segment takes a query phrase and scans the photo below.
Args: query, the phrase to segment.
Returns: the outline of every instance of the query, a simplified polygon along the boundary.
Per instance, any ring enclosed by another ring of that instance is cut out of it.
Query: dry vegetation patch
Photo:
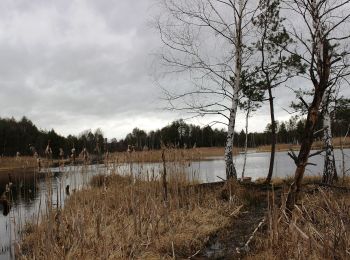
[[[167,148],[167,156],[166,154],[167,161],[176,162],[183,160],[188,161],[193,161],[204,160],[211,157],[216,157],[218,156],[223,158],[224,152],[224,147],[202,147],[198,148],[183,149],[175,148]],[[162,150],[150,150],[148,151],[133,151],[132,153],[124,152],[116,152],[109,155],[107,161],[111,163],[122,163],[137,162],[141,163],[150,162],[161,162],[161,158]],[[236,155],[239,153],[239,149],[235,147],[233,149],[233,154]]]
[[[35,158],[33,157],[0,157],[0,172],[5,171],[11,170],[12,169],[25,168],[36,167],[37,163]]]
[[[267,224],[267,233],[261,233],[259,238],[256,241],[256,247],[254,255],[247,256],[248,259],[350,259],[350,192],[333,188],[321,188],[316,186],[308,187],[309,191],[314,191],[305,194],[300,204],[296,206],[291,221],[287,218],[283,208],[270,207]]]
[[[170,180],[168,184],[168,202],[163,202],[163,188],[159,181],[146,182],[116,175],[105,177],[100,175],[94,179],[92,188],[76,192],[70,197],[62,210],[49,212],[38,227],[31,227],[25,235],[18,255],[23,259],[56,259],[60,258],[83,259],[122,259],[129,258],[148,259],[157,258],[187,257],[196,253],[208,240],[210,235],[230,224],[231,218],[230,214],[239,207],[239,201],[226,201],[220,198],[219,192],[214,189],[198,189],[187,183]]]

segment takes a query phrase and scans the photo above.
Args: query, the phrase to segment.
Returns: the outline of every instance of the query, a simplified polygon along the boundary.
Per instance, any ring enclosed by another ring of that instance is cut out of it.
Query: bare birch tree
[[[304,52],[288,49],[291,53],[297,53],[303,61],[308,64],[308,77],[312,84],[313,88],[312,101],[310,105],[305,104],[308,111],[299,154],[295,159],[296,165],[297,166],[293,183],[291,184],[286,203],[286,207],[289,213],[292,211],[300,193],[303,176],[310,156],[310,152],[314,137],[317,122],[319,118],[322,101],[329,88],[345,77],[349,75],[348,56],[349,52],[346,42],[350,37],[348,29],[350,14],[350,0],[293,0],[286,3],[288,9],[298,14],[302,21],[306,30],[298,30],[294,26],[291,32],[299,44],[298,48]]]
[[[200,115],[220,115],[225,119],[224,123],[228,130],[225,151],[226,173],[227,178],[238,178],[232,157],[235,123],[241,87],[241,75],[243,66],[247,62],[249,55],[243,42],[251,22],[253,11],[248,6],[248,0],[162,0],[162,13],[158,20],[157,25],[164,48],[161,57],[164,66],[171,72],[188,73],[191,83],[191,89],[175,90],[164,88],[167,98],[172,108],[186,111]]]
[[[336,168],[334,151],[333,147],[332,132],[332,128],[331,121],[332,123],[331,114],[331,103],[334,103],[336,96],[332,98],[332,93],[331,88],[325,94],[323,99],[322,106],[322,115],[323,121],[322,119],[324,149],[325,151],[324,162],[323,177],[322,182],[328,184],[332,184],[333,180],[337,180],[337,172]]]

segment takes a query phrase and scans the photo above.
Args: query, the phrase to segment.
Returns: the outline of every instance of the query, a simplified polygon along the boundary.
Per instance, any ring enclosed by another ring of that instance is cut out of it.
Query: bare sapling
[[[161,0],[163,11],[157,20],[156,27],[159,32],[164,47],[160,56],[161,67],[165,69],[164,75],[183,73],[188,80],[187,87],[182,89],[168,87],[163,89],[166,99],[169,103],[169,108],[173,110],[187,111],[195,116],[218,115],[222,117],[224,121],[214,120],[227,126],[227,133],[224,152],[226,179],[237,179],[237,174],[233,159],[234,132],[241,88],[242,71],[249,61],[250,54],[245,41],[251,26],[255,3],[251,3],[247,0],[230,1],[192,0]],[[171,85],[167,79],[167,86]]]

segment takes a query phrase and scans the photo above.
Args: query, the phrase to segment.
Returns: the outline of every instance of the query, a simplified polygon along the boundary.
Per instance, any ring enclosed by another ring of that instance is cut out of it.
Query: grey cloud
[[[85,129],[100,127],[108,137],[122,137],[136,126],[149,130],[161,127],[180,116],[188,116],[161,110],[164,105],[159,99],[161,92],[153,81],[152,70],[153,53],[160,47],[160,41],[157,32],[149,27],[149,22],[158,11],[153,0],[97,0],[82,1],[72,0],[49,1],[45,0],[3,0],[0,5],[0,117],[12,116],[19,118],[25,115],[41,128],[48,129],[54,128],[61,134],[77,134]],[[265,126],[267,107],[253,117],[252,129],[261,130]],[[287,91],[278,102],[285,104],[291,98]],[[191,122],[206,124],[211,120],[202,118]],[[238,129],[243,127],[243,119],[241,114],[238,121]],[[279,109],[278,116],[284,117],[285,113]]]
[[[158,90],[149,75],[151,49],[157,48],[158,37],[148,26],[150,1],[103,1],[3,1],[0,7],[0,86],[1,109],[0,116],[14,116],[18,118],[25,114],[40,126],[47,129],[54,127],[64,134],[77,133],[85,128],[101,127],[108,135],[113,132],[114,136],[121,137],[135,125],[125,127],[125,122],[134,123],[124,119],[133,118],[133,122],[146,122],[142,127],[149,129],[153,126],[147,124],[145,117],[158,118],[164,123],[169,120],[169,114],[153,116],[158,107]],[[104,129],[104,125],[112,125],[116,129]],[[124,122],[123,127],[113,122]]]

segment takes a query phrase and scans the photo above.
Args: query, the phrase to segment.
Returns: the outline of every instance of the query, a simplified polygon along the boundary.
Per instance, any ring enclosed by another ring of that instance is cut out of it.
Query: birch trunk
[[[325,151],[324,163],[323,178],[322,182],[328,184],[332,184],[335,179],[336,181],[337,177],[335,161],[334,152],[332,142],[331,120],[330,114],[328,110],[328,105],[324,104],[326,108],[325,107],[323,122],[324,134],[323,138]]]
[[[226,174],[226,178],[228,179],[232,178],[237,179],[237,174],[234,163],[233,162],[233,153],[232,155],[233,148],[234,132],[235,122],[238,104],[238,96],[239,88],[236,84],[234,87],[234,94],[232,103],[232,107],[230,111],[230,115],[229,120],[227,137],[225,149],[225,154]]]
[[[234,135],[235,123],[238,105],[238,97],[240,89],[242,65],[242,33],[243,1],[241,0],[239,2],[239,10],[237,16],[236,24],[235,45],[235,73],[233,82],[233,92],[232,105],[230,111],[227,136],[225,150],[226,177],[228,179],[232,178],[237,179],[237,174],[233,160],[233,153],[232,155],[233,147]]]

